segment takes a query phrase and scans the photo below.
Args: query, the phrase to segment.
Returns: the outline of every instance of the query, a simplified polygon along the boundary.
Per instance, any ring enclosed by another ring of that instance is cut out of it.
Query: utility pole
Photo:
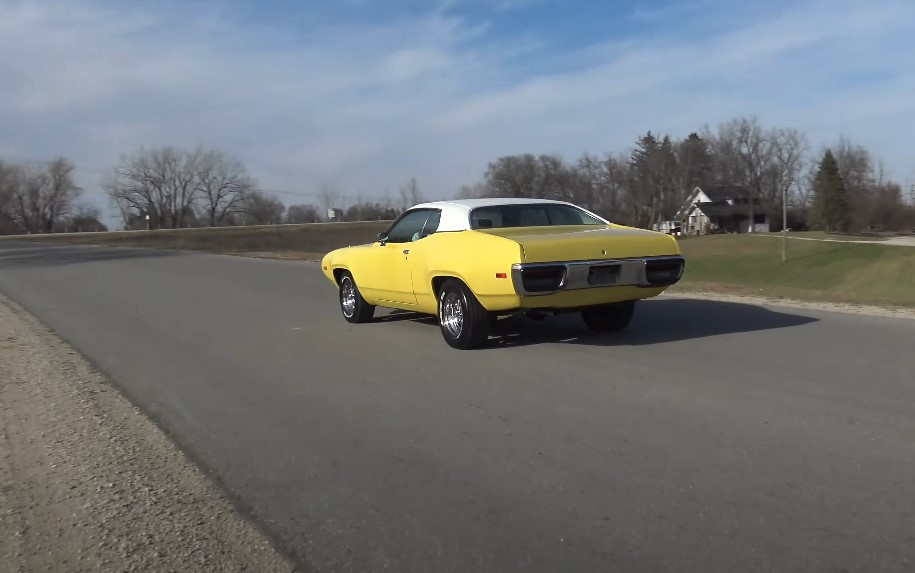
[[[783,203],[782,213],[783,217],[782,240],[782,258],[783,262],[787,262],[787,187],[783,191],[782,203]]]

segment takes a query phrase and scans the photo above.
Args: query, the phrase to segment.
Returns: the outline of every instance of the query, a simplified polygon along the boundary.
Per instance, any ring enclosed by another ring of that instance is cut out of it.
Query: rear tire
[[[367,303],[359,291],[352,276],[348,271],[344,271],[341,276],[339,286],[339,298],[341,311],[345,319],[351,323],[362,323],[370,321],[374,317],[375,306]]]
[[[583,310],[581,313],[582,318],[587,326],[592,330],[600,332],[607,332],[618,331],[626,328],[631,321],[634,311],[636,301],[626,301],[622,302],[610,304]]]
[[[493,321],[493,315],[486,310],[478,301],[471,291],[461,282],[455,279],[448,279],[443,284],[438,294],[438,317],[443,338],[453,348],[464,350],[482,347],[487,341]]]

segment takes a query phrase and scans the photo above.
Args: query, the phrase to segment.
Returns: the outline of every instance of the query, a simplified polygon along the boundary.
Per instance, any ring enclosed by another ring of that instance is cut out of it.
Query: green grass
[[[915,307],[915,248],[875,244],[788,240],[788,262],[781,262],[781,239],[746,235],[714,235],[681,239],[680,244],[688,262],[684,279],[671,290],[678,291],[702,290],[804,300]],[[150,247],[272,257],[316,260],[330,250],[344,246],[372,242],[390,222],[367,222],[158,231],[120,232],[93,234],[11,236],[5,238],[68,243]],[[792,235],[823,239],[824,234],[805,233]]]
[[[681,291],[696,289],[807,300],[915,307],[915,248],[870,244],[806,241],[788,241],[788,261],[783,263],[781,256],[781,241],[745,235],[720,235],[681,240],[681,247],[688,261],[683,281],[676,289]]]

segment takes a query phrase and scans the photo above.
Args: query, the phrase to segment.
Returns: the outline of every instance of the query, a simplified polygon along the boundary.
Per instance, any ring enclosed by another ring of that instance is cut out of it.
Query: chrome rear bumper
[[[681,279],[685,268],[685,257],[677,255],[673,256],[643,257],[619,259],[551,262],[547,263],[521,263],[512,265],[512,281],[517,294],[523,296],[538,296],[573,290],[627,286],[634,286],[647,288],[671,286]]]

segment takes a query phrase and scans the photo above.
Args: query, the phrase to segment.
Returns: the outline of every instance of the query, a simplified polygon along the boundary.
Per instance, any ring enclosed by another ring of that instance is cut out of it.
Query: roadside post
[[[782,258],[783,262],[787,262],[787,187],[783,191],[782,203],[783,203],[782,213],[783,217],[782,240]]]

